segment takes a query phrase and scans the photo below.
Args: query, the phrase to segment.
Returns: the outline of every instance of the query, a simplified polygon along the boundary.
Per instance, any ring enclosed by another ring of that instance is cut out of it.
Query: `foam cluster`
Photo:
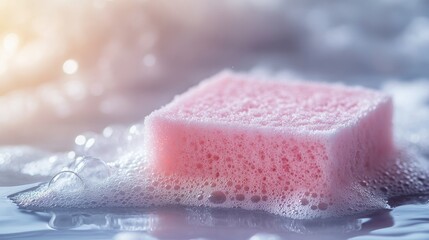
[[[367,89],[304,83],[281,83],[243,80],[241,75],[223,74],[203,83],[177,98],[170,104],[148,116],[144,125],[136,125],[120,130],[106,129],[101,136],[92,134],[81,135],[79,143],[75,150],[76,158],[68,168],[54,176],[51,181],[34,189],[10,196],[21,208],[40,210],[59,208],[142,207],[173,205],[201,206],[231,208],[256,209],[283,216],[302,219],[345,215],[389,207],[387,200],[391,197],[429,192],[429,182],[425,164],[416,160],[425,158],[418,152],[409,152],[393,147],[391,132],[391,100],[383,94]],[[288,99],[294,99],[294,94],[308,96],[300,101],[290,101],[296,105],[286,112]],[[308,126],[304,126],[306,117],[326,113],[321,121],[307,121]],[[270,91],[281,88],[294,90],[287,94],[283,93],[271,96]],[[259,99],[253,103],[264,107],[245,105],[254,98]],[[291,119],[286,126],[276,118]],[[258,120],[252,121],[254,112],[262,114]],[[284,114],[276,113],[275,106],[283,109]],[[223,104],[227,107],[228,113],[221,114]],[[227,99],[214,101],[216,95]],[[347,90],[341,99],[336,95]],[[294,114],[301,116],[299,121],[294,119]],[[258,94],[258,89],[268,89]],[[334,112],[338,107],[342,113]],[[317,88],[326,90],[318,92]]]

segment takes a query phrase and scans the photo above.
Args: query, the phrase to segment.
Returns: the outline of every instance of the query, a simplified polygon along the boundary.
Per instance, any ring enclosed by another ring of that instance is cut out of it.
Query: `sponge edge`
[[[229,205],[241,207],[239,193],[248,199],[257,196],[252,202],[259,202],[261,198],[266,201],[273,202],[285,209],[281,202],[285,199],[300,201],[302,206],[314,210],[325,210],[332,205],[339,188],[347,186],[386,162],[393,150],[392,135],[392,102],[390,97],[378,92],[362,88],[303,82],[279,82],[256,79],[245,75],[223,72],[201,83],[184,94],[175,97],[174,101],[149,115],[145,120],[145,149],[148,161],[157,174],[179,178],[190,179],[189,183],[196,184],[195,179],[201,179],[222,186],[223,193],[232,194],[236,197],[225,196],[236,203]],[[263,209],[276,213],[270,206]],[[310,202],[307,198],[314,198]]]

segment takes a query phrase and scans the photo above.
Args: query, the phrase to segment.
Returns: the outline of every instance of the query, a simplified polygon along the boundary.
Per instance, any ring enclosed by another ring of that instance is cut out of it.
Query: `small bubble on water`
[[[221,204],[225,202],[226,201],[226,197],[225,193],[224,193],[221,191],[215,191],[213,192],[212,192],[208,199],[209,199],[209,201],[215,204]]]

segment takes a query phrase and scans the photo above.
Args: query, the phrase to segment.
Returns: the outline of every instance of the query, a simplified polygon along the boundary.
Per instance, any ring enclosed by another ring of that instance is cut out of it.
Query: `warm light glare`
[[[63,63],[63,72],[70,75],[76,73],[79,67],[78,62],[72,59],[69,59]]]
[[[17,34],[13,33],[10,33],[6,35],[3,40],[3,48],[5,51],[10,53],[16,51],[17,48],[19,47],[20,39]]]
[[[8,67],[4,64],[6,63],[3,63],[0,59],[0,74],[4,74],[6,72],[7,68]]]

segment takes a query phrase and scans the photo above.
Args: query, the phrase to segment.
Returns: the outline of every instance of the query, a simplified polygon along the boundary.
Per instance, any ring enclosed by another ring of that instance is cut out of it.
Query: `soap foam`
[[[230,208],[238,207],[251,210],[258,209],[283,216],[302,219],[346,215],[385,208],[389,208],[388,199],[398,196],[428,193],[429,187],[426,145],[424,141],[429,135],[424,129],[424,124],[415,125],[418,120],[421,124],[429,119],[428,93],[421,90],[416,95],[411,86],[418,86],[417,89],[428,89],[427,83],[418,82],[412,83],[391,82],[384,86],[383,90],[393,95],[395,102],[395,118],[398,152],[389,165],[381,166],[372,174],[354,179],[350,186],[339,188],[335,194],[329,196],[315,189],[311,191],[296,191],[292,194],[274,193],[264,193],[264,189],[253,189],[246,186],[246,182],[239,182],[228,179],[185,178],[181,176],[161,176],[150,168],[141,146],[144,144],[142,123],[122,129],[109,127],[101,135],[89,134],[84,135],[86,143],[79,142],[75,149],[76,157],[69,166],[63,169],[64,173],[58,175],[49,183],[43,184],[37,188],[10,196],[21,208],[37,210],[46,210],[54,208],[91,208],[114,207],[144,207],[170,205],[182,205]],[[403,118],[403,113],[420,112],[419,119]],[[93,172],[84,170],[95,166],[101,170]],[[411,99],[415,100],[412,105],[402,103]],[[402,94],[409,97],[401,98]]]

